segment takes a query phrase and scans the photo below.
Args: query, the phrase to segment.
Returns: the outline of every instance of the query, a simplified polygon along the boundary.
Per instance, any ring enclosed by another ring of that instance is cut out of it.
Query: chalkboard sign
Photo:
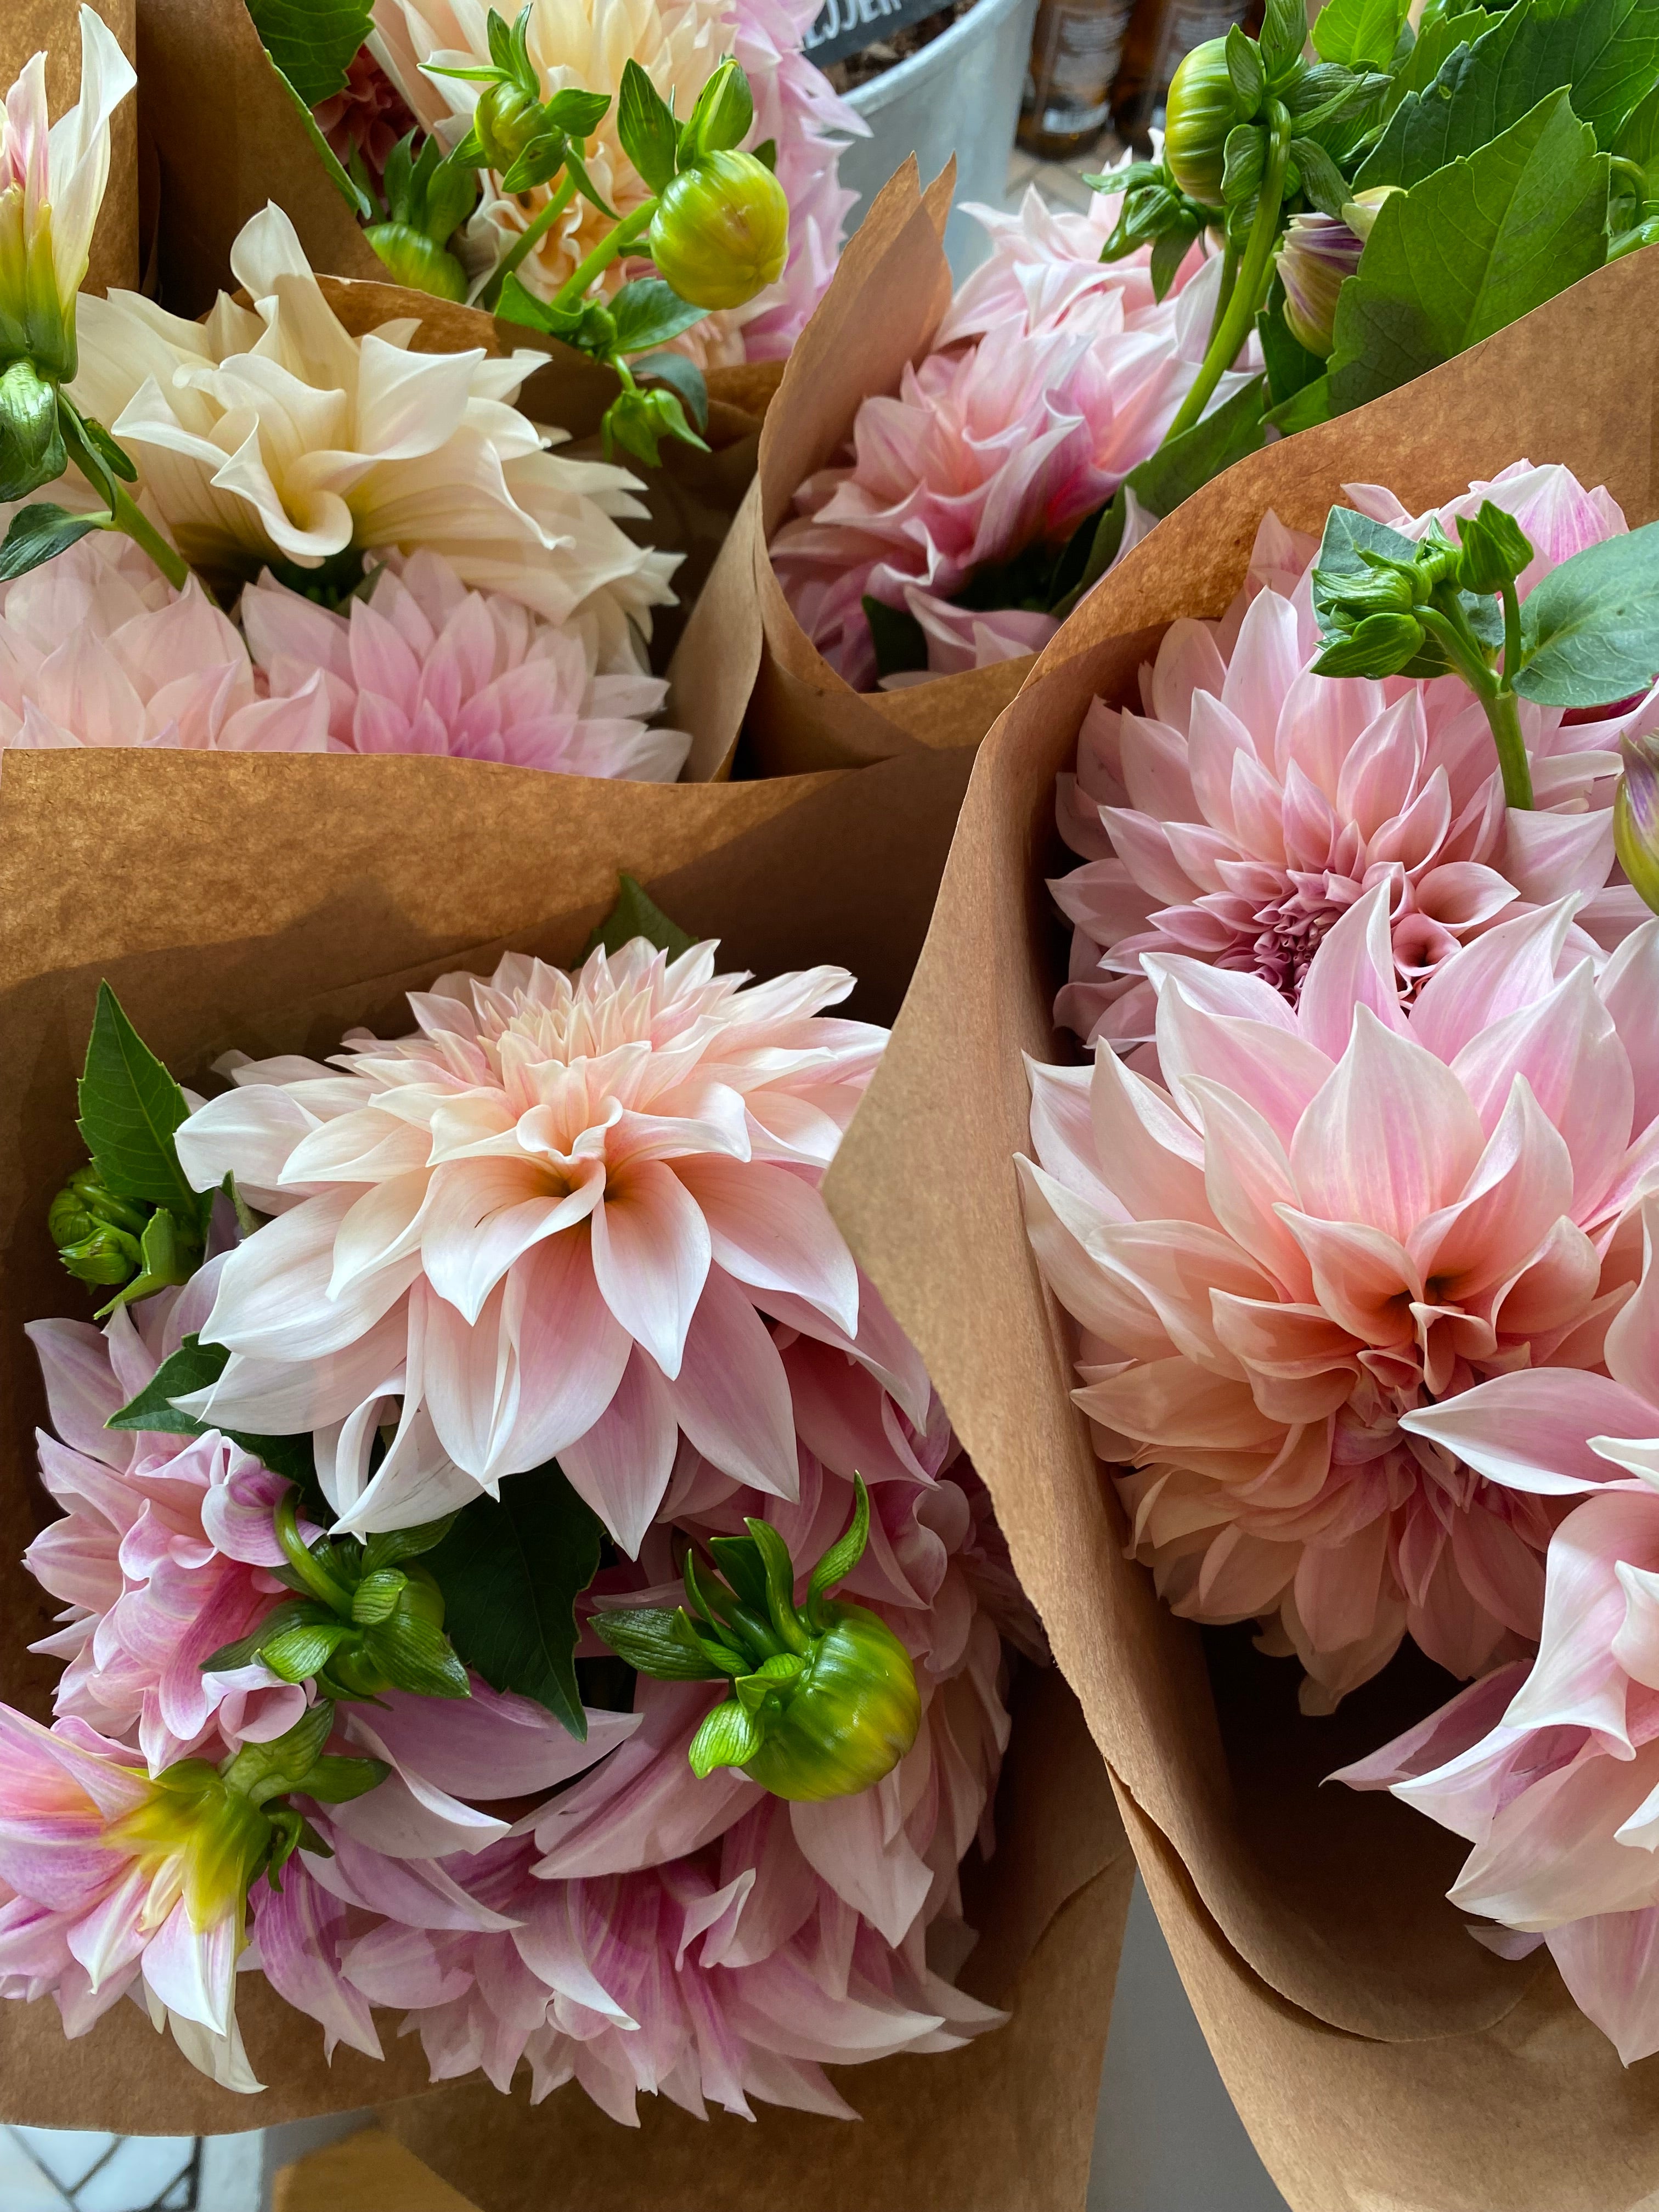
[[[945,0],[827,0],[805,36],[804,50],[820,69],[844,58],[939,10]]]

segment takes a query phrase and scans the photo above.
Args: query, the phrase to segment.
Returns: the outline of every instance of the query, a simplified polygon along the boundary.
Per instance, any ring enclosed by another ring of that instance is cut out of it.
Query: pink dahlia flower
[[[231,1351],[220,1382],[187,1402],[201,1418],[265,1434],[312,1430],[347,1530],[419,1522],[554,1456],[627,1550],[635,1550],[668,1481],[682,1432],[726,1472],[775,1495],[793,1494],[797,1462],[787,1380],[765,1316],[846,1347],[861,1333],[879,1371],[891,1323],[860,1316],[859,1277],[817,1188],[884,1042],[884,1030],[823,1014],[854,987],[846,971],[825,967],[759,983],[715,972],[713,943],[671,961],[639,939],[612,956],[597,949],[575,975],[515,953],[487,981],[461,973],[410,999],[419,1030],[390,1042],[356,1032],[331,1067],[294,1058],[236,1066],[234,1087],[181,1125],[179,1156],[198,1188],[216,1188],[228,1171],[273,1219],[226,1257],[203,1339]],[[368,1454],[390,1398],[402,1400],[397,1438],[371,1479]]]
[[[204,1675],[203,1661],[251,1631],[288,1593],[272,1571],[284,1564],[271,1516],[289,1484],[215,1431],[198,1437],[112,1430],[105,1424],[152,1379],[160,1363],[204,1316],[211,1293],[198,1283],[182,1294],[165,1293],[116,1314],[103,1333],[81,1322],[36,1322],[27,1329],[41,1360],[55,1436],[39,1435],[41,1481],[66,1515],[37,1535],[24,1557],[37,1582],[69,1607],[57,1632],[33,1648],[68,1660],[56,1692],[55,1710],[110,1735],[136,1740],[153,1774],[193,1753],[217,1759],[247,1741],[265,1741],[286,1732],[304,1713],[307,1696],[258,1664]]]
[[[72,1717],[47,1729],[3,1705],[0,1709],[0,1995],[28,2000],[51,1993],[70,2036],[82,2034],[130,1989],[147,2001],[158,2026],[169,2020],[185,2056],[229,2088],[255,2090],[234,2016],[235,1964],[241,1948],[245,1895],[232,1833],[148,1774],[137,1755]]]
[[[366,46],[352,58],[343,88],[313,109],[315,121],[341,164],[349,168],[355,154],[361,155],[376,187],[380,186],[387,159],[397,143],[416,127],[415,118],[396,88]]]
[[[1032,191],[1017,218],[975,210],[994,234],[993,258],[966,280],[926,360],[904,372],[898,393],[865,399],[853,425],[851,461],[817,472],[796,492],[797,515],[773,539],[772,561],[799,621],[832,667],[858,690],[874,686],[877,660],[861,604],[866,595],[915,615],[929,638],[932,673],[963,665],[960,646],[936,635],[956,611],[943,606],[982,568],[1007,562],[1036,545],[1059,545],[1162,441],[1202,361],[1221,264],[1193,253],[1164,303],[1153,301],[1146,251],[1103,265],[1097,252],[1115,218],[1117,197],[1097,196],[1092,216],[1055,217]],[[1013,627],[1001,616],[967,635],[977,665],[1039,647],[1057,625],[1048,615],[1024,611]]]
[[[1507,811],[1488,725],[1462,679],[1340,681],[1311,672],[1320,648],[1310,597],[1314,541],[1286,532],[1270,514],[1260,531],[1245,589],[1218,623],[1178,619],[1141,675],[1141,712],[1094,703],[1081,730],[1075,771],[1059,779],[1060,834],[1085,862],[1052,886],[1074,929],[1068,981],[1055,1003],[1056,1022],[1127,1049],[1146,1043],[1156,1002],[1141,956],[1181,954],[1262,978],[1294,1004],[1321,939],[1368,889],[1386,884],[1396,975],[1407,996],[1461,947],[1495,924],[1574,893],[1584,902],[1575,923],[1582,950],[1609,949],[1648,912],[1614,863],[1611,811],[1621,736],[1659,727],[1659,686],[1638,704],[1578,714],[1519,702],[1538,801],[1534,811]],[[1520,463],[1437,511],[1448,529],[1488,499],[1514,513],[1538,552],[1519,581],[1522,598],[1559,562],[1626,527],[1604,489],[1586,493],[1565,468]],[[1349,487],[1357,506],[1405,534],[1421,536],[1434,515],[1409,516],[1376,487]]]
[[[365,1851],[357,1828],[379,1793],[318,1818],[336,1856],[304,1858],[278,1899],[257,1894],[258,1954],[276,1987],[339,2038],[378,2051],[370,2005],[400,2007],[421,2034],[434,2080],[483,2070],[503,2091],[527,2060],[535,2099],[574,2077],[612,2118],[633,2125],[638,2092],[663,2093],[701,2118],[708,2101],[749,2118],[753,2100],[846,2117],[851,2110],[820,2069],[909,2049],[948,2050],[1000,2019],[951,1984],[973,1937],[963,1923],[957,1867],[976,1835],[989,1846],[989,1808],[1007,1732],[999,1621],[1029,1646],[1036,1626],[1013,1585],[982,1492],[933,1400],[918,1425],[861,1364],[821,1342],[792,1334],[782,1351],[799,1425],[799,1496],[787,1504],[735,1482],[687,1447],[638,1565],[609,1569],[587,1606],[672,1600],[685,1541],[741,1531],[745,1513],[766,1513],[799,1559],[811,1557],[848,1523],[854,1464],[871,1474],[872,1539],[847,1589],[900,1634],[915,1659],[925,1709],[916,1743],[893,1776],[856,1798],[786,1805],[730,1769],[697,1781],[685,1753],[714,1692],[708,1684],[636,1683],[635,1715],[589,1717],[632,1732],[543,1807],[471,1850],[423,1861]],[[499,1796],[503,1787],[451,1709],[436,1714],[451,1742],[434,1744],[422,1701],[397,1698],[370,1747],[457,1791]]]
[[[1534,1662],[1503,1668],[1340,1778],[1359,1789],[1389,1789],[1474,1846],[1450,1895],[1452,1902],[1500,1924],[1472,1931],[1508,1957],[1546,1942],[1577,2002],[1613,2042],[1626,2065],[1659,2051],[1659,1877],[1654,1856],[1659,1787],[1659,1200],[1644,1200],[1644,1262],[1641,1285],[1606,1333],[1605,1370],[1498,1376],[1450,1402],[1411,1417],[1410,1427],[1506,1489],[1559,1501],[1577,1498],[1547,1549],[1541,1642]]]
[[[1310,1674],[1304,1701],[1321,1711],[1383,1665],[1405,1634],[1455,1674],[1471,1676],[1538,1637],[1549,1500],[1494,1481],[1452,1441],[1449,1401],[1494,1376],[1524,1368],[1540,1407],[1571,1403],[1636,1273],[1619,1222],[1659,1172],[1659,1099],[1650,1013],[1659,980],[1659,921],[1633,932],[1601,969],[1572,942],[1572,898],[1498,924],[1441,962],[1407,1007],[1402,998],[1386,882],[1376,882],[1322,937],[1294,1006],[1264,977],[1171,953],[1146,955],[1157,1002],[1154,1038],[1167,1089],[1133,1072],[1103,1043],[1091,1069],[1032,1067],[1034,1165],[1020,1161],[1028,1231],[1044,1276],[1084,1331],[1078,1394],[1131,1521],[1133,1543],[1176,1612],[1203,1621],[1267,1620],[1273,1648],[1296,1650]]]
[[[690,743],[685,733],[646,726],[667,695],[665,681],[635,671],[600,673],[599,625],[579,614],[562,624],[547,621],[506,594],[467,589],[443,556],[424,550],[410,556],[390,556],[368,598],[352,601],[349,616],[324,609],[265,574],[242,592],[238,612],[255,663],[274,699],[310,696],[321,670],[331,747],[361,752],[439,753],[592,776],[672,781],[678,775]]]
[[[228,750],[321,751],[328,745],[328,702],[317,676],[296,677],[286,697],[262,698],[243,639],[193,579],[182,593],[174,591],[131,539],[100,532],[0,590],[0,745],[51,747],[132,745]]]

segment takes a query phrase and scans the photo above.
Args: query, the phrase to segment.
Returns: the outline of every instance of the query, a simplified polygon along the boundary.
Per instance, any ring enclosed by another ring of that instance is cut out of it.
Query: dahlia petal
[[[812,1304],[849,1335],[856,1334],[859,1320],[859,1285],[855,1265],[817,1190],[799,1175],[760,1163],[742,1163],[710,1157],[684,1161],[675,1170],[708,1221],[714,1261],[735,1279],[760,1289],[786,1291]]]
[[[1592,1449],[1589,1439],[1599,1433],[1636,1435],[1659,1431],[1659,1416],[1647,1401],[1620,1382],[1584,1370],[1562,1368],[1516,1372],[1486,1381],[1437,1406],[1417,1408],[1402,1417],[1401,1426],[1443,1447],[1486,1477],[1516,1489],[1547,1495],[1569,1495],[1599,1488],[1613,1479],[1607,1462]]]
[[[1384,882],[1366,893],[1341,916],[1319,945],[1304,978],[1297,1012],[1302,1036],[1339,1063],[1349,1048],[1356,1008],[1364,1006],[1386,1029],[1402,1036],[1408,1033],[1406,1016],[1401,1007],[1389,926],[1389,886]]]
[[[620,1324],[653,1358],[671,1382],[679,1372],[689,1329],[708,1276],[713,1252],[709,1227],[696,1199],[672,1170],[657,1160],[632,1161],[623,1176],[613,1174],[591,1218],[592,1272],[600,1293]]]
[[[787,1376],[772,1337],[738,1286],[717,1267],[711,1270],[685,1339],[684,1353],[676,1376],[664,1380],[676,1419],[698,1450],[724,1473],[772,1495],[793,1498],[799,1484],[796,1446]]]
[[[561,1468],[580,1496],[592,1508],[629,1558],[635,1558],[666,1490],[678,1447],[679,1430],[672,1400],[649,1355],[635,1346],[610,1404],[595,1425],[559,1453]]]

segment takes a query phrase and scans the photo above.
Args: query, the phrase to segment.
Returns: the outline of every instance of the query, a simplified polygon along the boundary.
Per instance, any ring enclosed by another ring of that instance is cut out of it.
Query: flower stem
[[[658,204],[653,197],[624,219],[591,252],[557,293],[550,304],[556,310],[573,307],[581,301],[596,278],[648,228]]]
[[[493,311],[507,276],[514,273],[569,204],[577,189],[574,177],[568,171],[562,181],[505,255],[480,295],[479,306]]]
[[[123,487],[118,486],[114,497],[112,526],[125,532],[146,552],[175,589],[183,591],[190,580],[191,571],[182,557],[150,523]]]
[[[351,1618],[351,1594],[326,1571],[305,1544],[299,1533],[297,1522],[297,1492],[290,1487],[277,1503],[272,1517],[275,1534],[295,1576],[313,1596],[319,1599],[343,1618]]]
[[[60,391],[58,409],[59,427],[67,449],[79,472],[94,489],[103,492],[109,501],[109,520],[102,527],[117,529],[128,536],[147,553],[175,590],[184,590],[191,573],[181,556],[146,518],[97,450],[76,409]]]
[[[1534,803],[1528,762],[1518,719],[1516,695],[1504,684],[1493,682],[1490,693],[1478,692],[1491,729],[1498,757],[1506,803],[1512,809],[1530,810]]]
[[[1271,281],[1273,252],[1279,238],[1285,176],[1289,160],[1290,118],[1281,104],[1273,103],[1269,121],[1269,137],[1257,209],[1235,281],[1229,288],[1224,261],[1222,290],[1205,356],[1197,378],[1162,441],[1167,445],[1192,428],[1201,417],[1224,374],[1230,368],[1247,339],[1255,315],[1267,295]]]
[[[1529,763],[1519,722],[1516,698],[1509,681],[1511,635],[1518,652],[1519,604],[1511,585],[1505,590],[1505,672],[1500,675],[1488,665],[1482,648],[1460,612],[1427,604],[1414,610],[1425,629],[1437,641],[1483,708],[1497,750],[1506,804],[1513,809],[1530,810],[1534,803]]]

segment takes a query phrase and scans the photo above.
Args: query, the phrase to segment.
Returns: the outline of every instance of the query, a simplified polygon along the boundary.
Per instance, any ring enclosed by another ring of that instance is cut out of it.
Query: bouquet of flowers
[[[1649,902],[1659,624],[1646,455],[1601,430],[1596,374],[1565,399],[1546,374],[1564,341],[1644,312],[1655,283],[1639,254],[1401,398],[1243,462],[1133,552],[1057,641],[980,760],[911,1001],[827,1188],[856,1253],[931,1365],[1109,1759],[1148,1884],[1231,2087],[1292,2202],[1593,2205],[1654,2180],[1641,2093],[1619,2067],[1652,2049],[1643,1705],[1653,1145],[1645,976],[1659,934]],[[1054,890],[1073,939],[1069,964],[1030,900],[1030,868],[1057,814]],[[970,1219],[951,1193],[1025,1155]],[[909,1194],[899,1213],[862,1198],[878,1171]],[[1563,2123],[1565,2100],[1595,2117],[1594,2150]],[[1023,1224],[1034,1267],[996,1256]],[[1553,1957],[1566,1986],[1516,1960]]]
[[[54,1507],[27,1561],[58,1619],[21,1595],[11,1617],[60,1668],[46,1711],[27,1712],[16,1652],[6,1680],[13,1787],[0,1811],[11,1996],[55,1999],[74,2053],[131,2050],[133,1997],[224,2087],[270,2082],[280,2111],[342,2106],[469,2074],[579,2095],[627,2122],[639,2089],[751,2115],[760,2102],[839,2115],[860,2101],[841,2065],[954,2050],[1003,2017],[957,1979],[972,1942],[958,1865],[989,1844],[1013,1670],[1042,1654],[988,1505],[915,1357],[846,1252],[817,1186],[885,1041],[880,1027],[830,1012],[854,986],[838,964],[788,965],[791,935],[863,942],[843,895],[813,911],[810,852],[842,878],[848,842],[931,831],[938,867],[963,781],[956,757],[798,792],[777,782],[683,793],[510,770],[500,824],[455,823],[460,763],[382,760],[371,842],[328,758],[268,759],[257,783],[177,753],[141,780],[136,759],[42,750],[0,787],[7,852],[37,852],[66,804],[143,842],[187,808],[210,851],[229,827],[280,864],[258,884],[204,872],[154,933],[153,888],[135,875],[65,939],[21,881],[1,916],[12,1043],[88,1034],[76,1130],[66,1070],[9,1103],[37,1131],[9,1173],[38,1188],[3,1279],[12,1403],[28,1407],[21,1321],[47,1383],[37,1462]],[[755,981],[675,927],[632,884],[606,916],[618,848],[690,919],[717,910],[766,963]],[[876,1008],[892,1004],[926,917],[899,887],[877,903]],[[146,2104],[246,2125],[137,2055]],[[1110,1962],[1079,2059],[1038,2099],[1093,2097]],[[1097,1820],[1030,1935],[1106,1861]],[[50,2007],[16,2003],[5,2031],[38,2047]],[[1093,1906],[1109,1945],[1125,1893],[1117,1872]],[[565,859],[556,918],[535,866],[550,851]],[[453,964],[483,927],[518,941]],[[204,1079],[182,1091],[143,1034]],[[752,883],[746,904],[728,886],[738,839]],[[46,1839],[78,1837],[73,1882]]]

